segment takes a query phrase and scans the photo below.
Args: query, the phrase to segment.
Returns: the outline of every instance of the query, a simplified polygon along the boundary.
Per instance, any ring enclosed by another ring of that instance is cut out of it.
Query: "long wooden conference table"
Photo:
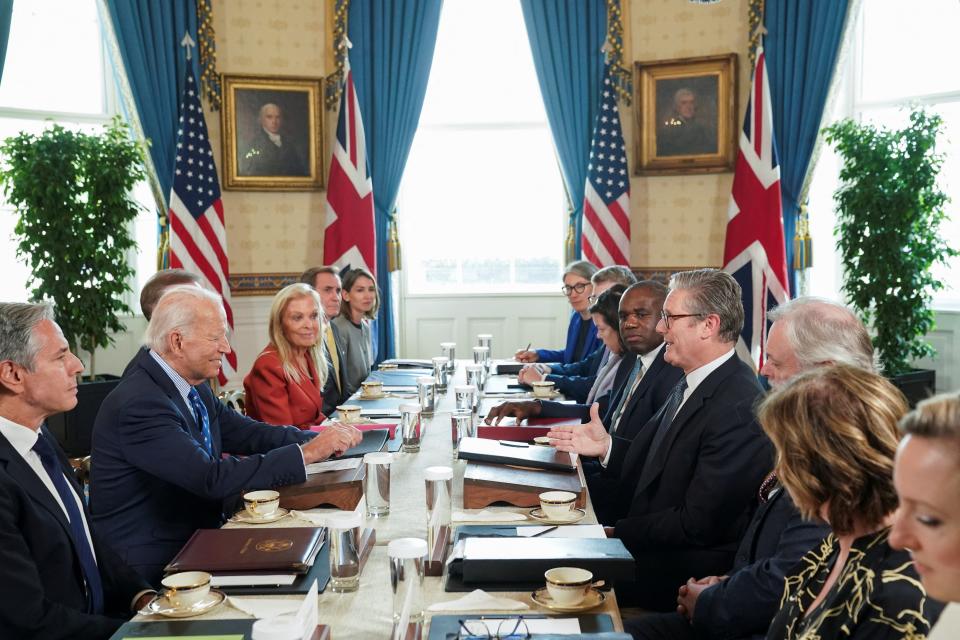
[[[454,472],[453,511],[476,512],[462,509],[462,488],[465,463],[453,458],[450,419],[455,404],[453,388],[465,382],[464,361],[458,361],[456,373],[445,394],[438,396],[434,416],[424,419],[420,452],[394,454],[391,472],[390,513],[386,516],[365,519],[364,526],[376,529],[376,543],[361,575],[359,590],[351,593],[333,593],[329,588],[319,595],[319,622],[330,627],[330,636],[336,640],[352,639],[389,638],[392,631],[392,602],[387,545],[392,540],[409,537],[426,539],[427,533],[424,469],[430,466],[451,466]],[[423,580],[424,608],[434,603],[460,599],[465,593],[444,591],[444,577],[427,577]],[[510,613],[529,615],[539,614],[570,617],[576,614],[559,614],[537,605],[526,592],[496,592],[491,595],[514,599],[526,603],[531,609]],[[244,618],[252,616],[230,605],[225,604],[190,620]],[[611,590],[602,605],[587,612],[611,615],[616,630],[623,631],[615,594]],[[302,596],[259,596],[243,596],[240,601],[271,601],[289,604],[291,609],[302,601]],[[250,526],[265,527],[303,527],[312,525],[304,520],[288,517],[268,525],[246,525],[227,522],[226,527]],[[577,524],[598,524],[588,495],[585,518]],[[493,506],[487,509],[507,513],[529,513],[529,508]],[[334,509],[317,508],[307,513],[319,515],[337,513]],[[428,637],[431,612],[427,609],[423,638]],[[162,620],[160,616],[137,615],[135,621]],[[502,523],[510,525],[540,524],[530,519]],[[479,617],[483,612],[462,613],[466,617]],[[365,502],[361,501],[356,510],[365,513]]]

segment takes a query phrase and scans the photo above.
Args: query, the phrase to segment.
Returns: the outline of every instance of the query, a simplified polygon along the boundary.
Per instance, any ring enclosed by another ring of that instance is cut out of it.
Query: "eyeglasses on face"
[[[565,296],[570,296],[574,291],[578,294],[582,294],[585,290],[589,283],[580,282],[572,286],[564,285],[561,289]]]
[[[459,633],[455,636],[456,640],[520,640],[532,638],[524,618],[521,616],[501,619],[482,619],[459,620],[460,628]]]
[[[704,318],[703,317],[708,314],[669,314],[662,310],[660,314],[661,319],[664,323],[666,328],[670,330],[672,320],[676,319],[680,319],[690,317]]]

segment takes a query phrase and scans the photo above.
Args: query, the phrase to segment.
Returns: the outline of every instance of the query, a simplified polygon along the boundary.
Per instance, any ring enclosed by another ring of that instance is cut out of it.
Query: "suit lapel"
[[[735,353],[717,369],[704,379],[682,406],[671,423],[670,428],[652,459],[646,461],[640,475],[636,491],[642,491],[662,472],[671,448],[674,442],[683,430],[685,425],[696,415],[706,400],[712,396],[719,385],[736,370],[738,357]],[[649,442],[644,448],[644,456],[649,447]]]
[[[189,431],[196,437],[200,434],[200,428],[195,418],[193,410],[187,405],[171,379],[150,354],[149,350],[145,350],[138,357],[138,363],[164,392],[167,397],[175,404],[179,412],[185,421]]]
[[[644,374],[636,390],[629,400],[621,418],[621,425],[628,424],[633,412],[636,408],[641,398],[645,396],[654,383],[665,363],[663,359],[664,350],[662,347],[649,368]]]
[[[33,501],[45,508],[60,524],[68,536],[72,535],[70,531],[70,527],[63,510],[37,474],[13,447],[6,438],[0,435],[0,463],[4,464],[7,473],[26,491]]]

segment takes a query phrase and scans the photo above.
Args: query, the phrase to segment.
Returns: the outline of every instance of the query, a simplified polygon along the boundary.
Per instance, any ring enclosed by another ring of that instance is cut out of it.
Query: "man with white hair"
[[[95,423],[92,442],[91,509],[96,526],[131,565],[150,581],[158,580],[166,564],[198,528],[216,528],[223,524],[222,501],[245,490],[262,489],[306,481],[305,465],[345,451],[362,440],[359,430],[339,424],[316,436],[291,427],[270,426],[242,416],[218,401],[204,381],[218,374],[223,356],[230,352],[226,318],[220,298],[213,292],[188,285],[167,290],[155,309],[145,337],[149,351],[138,356],[135,367],[103,402]]]

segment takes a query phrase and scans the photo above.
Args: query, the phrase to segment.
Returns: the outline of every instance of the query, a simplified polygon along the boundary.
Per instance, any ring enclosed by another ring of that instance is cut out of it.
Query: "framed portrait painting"
[[[642,175],[700,173],[732,171],[736,160],[737,126],[737,55],[732,53],[728,55],[635,63],[634,102],[637,120],[635,137],[636,151],[635,174]]]
[[[322,78],[268,77],[240,75],[223,75],[223,107],[221,112],[224,188],[240,190],[314,190],[323,188],[322,135]]]

